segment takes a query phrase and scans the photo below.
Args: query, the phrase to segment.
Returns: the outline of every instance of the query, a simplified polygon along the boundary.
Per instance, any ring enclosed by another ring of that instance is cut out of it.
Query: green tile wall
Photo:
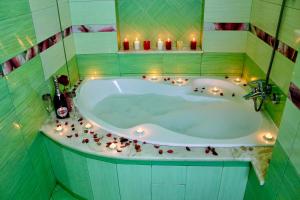
[[[166,1],[156,0],[151,1],[129,0],[118,0],[117,2],[119,18],[118,17],[120,39],[123,41],[125,37],[132,41],[137,37],[142,41],[149,39],[154,47],[159,37],[160,39],[165,40],[169,37],[172,41],[182,40],[187,47],[193,36],[197,38],[199,44],[200,40],[200,34],[203,10],[203,0],[187,0],[189,1],[181,0]]]

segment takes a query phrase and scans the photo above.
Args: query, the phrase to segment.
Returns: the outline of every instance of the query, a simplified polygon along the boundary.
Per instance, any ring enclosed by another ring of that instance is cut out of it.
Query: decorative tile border
[[[289,89],[289,93],[288,98],[292,101],[294,105],[298,107],[300,110],[300,88],[296,87],[298,86],[292,82],[291,81]]]
[[[76,25],[72,26],[72,32],[75,33],[84,33],[101,32],[115,32],[117,31],[116,26],[117,25]]]
[[[14,70],[20,67],[27,62],[35,57],[39,54],[45,51],[59,42],[62,38],[62,33],[60,32],[48,38],[34,46],[30,48],[10,59],[0,64],[0,77],[6,76]],[[73,28],[69,27],[63,31],[64,37],[66,37],[72,34],[72,29]]]
[[[293,62],[295,62],[297,57],[298,51],[293,48],[289,46],[281,41],[278,41],[278,46],[276,47],[277,51]],[[267,44],[273,48],[275,44],[275,37],[274,37],[269,34],[265,32],[261,29],[253,25],[250,25],[250,31],[259,38]]]
[[[249,29],[249,24],[247,23],[216,23],[206,22],[204,25],[204,31],[248,31]]]

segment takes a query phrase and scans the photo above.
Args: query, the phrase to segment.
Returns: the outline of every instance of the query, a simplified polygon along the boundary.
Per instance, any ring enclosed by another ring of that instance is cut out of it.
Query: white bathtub
[[[78,89],[75,104],[82,115],[89,120],[95,125],[120,136],[132,139],[136,139],[150,143],[163,145],[180,146],[205,146],[209,145],[216,146],[249,146],[272,145],[274,141],[265,140],[263,136],[267,133],[271,133],[276,139],[277,131],[276,127],[266,113],[259,112],[255,112],[253,106],[253,102],[244,100],[242,96],[247,93],[241,84],[236,84],[231,80],[226,80],[206,78],[200,78],[189,81],[190,83],[185,85],[165,84],[164,81],[153,81],[137,79],[104,79],[88,80],[84,81]],[[215,93],[211,90],[216,87],[221,90]],[[143,129],[143,134],[137,133],[137,129]],[[198,92],[192,91],[198,87]],[[220,93],[224,93],[222,97]]]

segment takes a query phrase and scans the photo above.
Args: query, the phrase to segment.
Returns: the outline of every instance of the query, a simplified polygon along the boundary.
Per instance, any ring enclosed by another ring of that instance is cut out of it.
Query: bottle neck
[[[55,91],[56,95],[60,96],[61,94],[59,87],[59,85],[58,81],[56,77],[54,77],[54,79]]]

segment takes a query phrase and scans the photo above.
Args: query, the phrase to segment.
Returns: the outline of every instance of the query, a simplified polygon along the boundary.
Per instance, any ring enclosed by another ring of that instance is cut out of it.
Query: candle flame
[[[192,40],[194,43],[196,41],[195,37],[193,37]]]
[[[128,42],[128,39],[126,38],[123,40],[126,42]]]
[[[168,38],[167,41],[170,42],[170,38]]]

